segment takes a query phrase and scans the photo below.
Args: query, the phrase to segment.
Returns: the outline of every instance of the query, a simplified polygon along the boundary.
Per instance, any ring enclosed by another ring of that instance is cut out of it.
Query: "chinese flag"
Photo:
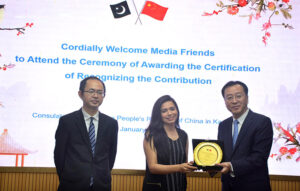
[[[168,9],[168,8],[161,6],[151,1],[146,1],[145,5],[141,13],[144,14],[145,14],[153,18],[158,20],[163,21],[164,18]]]

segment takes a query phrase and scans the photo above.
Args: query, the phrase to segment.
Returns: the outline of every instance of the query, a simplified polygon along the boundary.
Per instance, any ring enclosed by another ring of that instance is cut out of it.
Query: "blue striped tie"
[[[94,156],[95,146],[96,141],[95,138],[95,127],[93,121],[93,117],[89,118],[91,119],[89,129],[89,135],[92,151],[92,152]],[[91,176],[90,181],[90,186],[94,185],[93,184],[93,176]]]
[[[95,142],[96,144],[95,136],[95,127],[93,121],[93,117],[89,118],[91,119],[89,129],[89,135],[92,151],[93,155],[94,154],[95,148]]]
[[[233,146],[234,148],[238,135],[238,122],[239,124],[238,120],[234,120],[234,125],[233,140]]]

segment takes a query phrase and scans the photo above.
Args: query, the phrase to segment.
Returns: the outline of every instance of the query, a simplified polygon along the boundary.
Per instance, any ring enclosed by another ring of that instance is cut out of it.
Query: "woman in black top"
[[[187,163],[188,153],[188,136],[179,126],[179,110],[176,101],[168,95],[166,95],[159,98],[154,105],[150,123],[146,130],[143,144],[146,157],[146,173],[143,185],[143,191],[155,191],[159,190],[164,191],[185,191],[187,182],[185,173],[190,172],[197,169],[197,168],[191,165],[193,163]]]

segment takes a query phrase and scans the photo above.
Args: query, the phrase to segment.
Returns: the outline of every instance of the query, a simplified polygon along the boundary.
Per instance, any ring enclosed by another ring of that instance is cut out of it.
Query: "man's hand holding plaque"
[[[221,142],[217,140],[210,140],[194,139],[192,140],[193,146],[194,164],[198,169],[202,169],[204,171],[218,171],[222,170],[222,166],[217,165],[215,164],[221,163],[221,162],[223,158],[223,152],[222,150],[223,146],[222,142]]]

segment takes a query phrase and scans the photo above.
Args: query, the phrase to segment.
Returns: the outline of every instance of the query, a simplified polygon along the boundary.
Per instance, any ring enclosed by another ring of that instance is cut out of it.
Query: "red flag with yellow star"
[[[146,1],[146,2],[143,9],[141,13],[144,14],[145,14],[153,18],[158,20],[163,21],[164,18],[168,9],[168,8],[161,6],[160,5],[155,3],[151,1]]]

